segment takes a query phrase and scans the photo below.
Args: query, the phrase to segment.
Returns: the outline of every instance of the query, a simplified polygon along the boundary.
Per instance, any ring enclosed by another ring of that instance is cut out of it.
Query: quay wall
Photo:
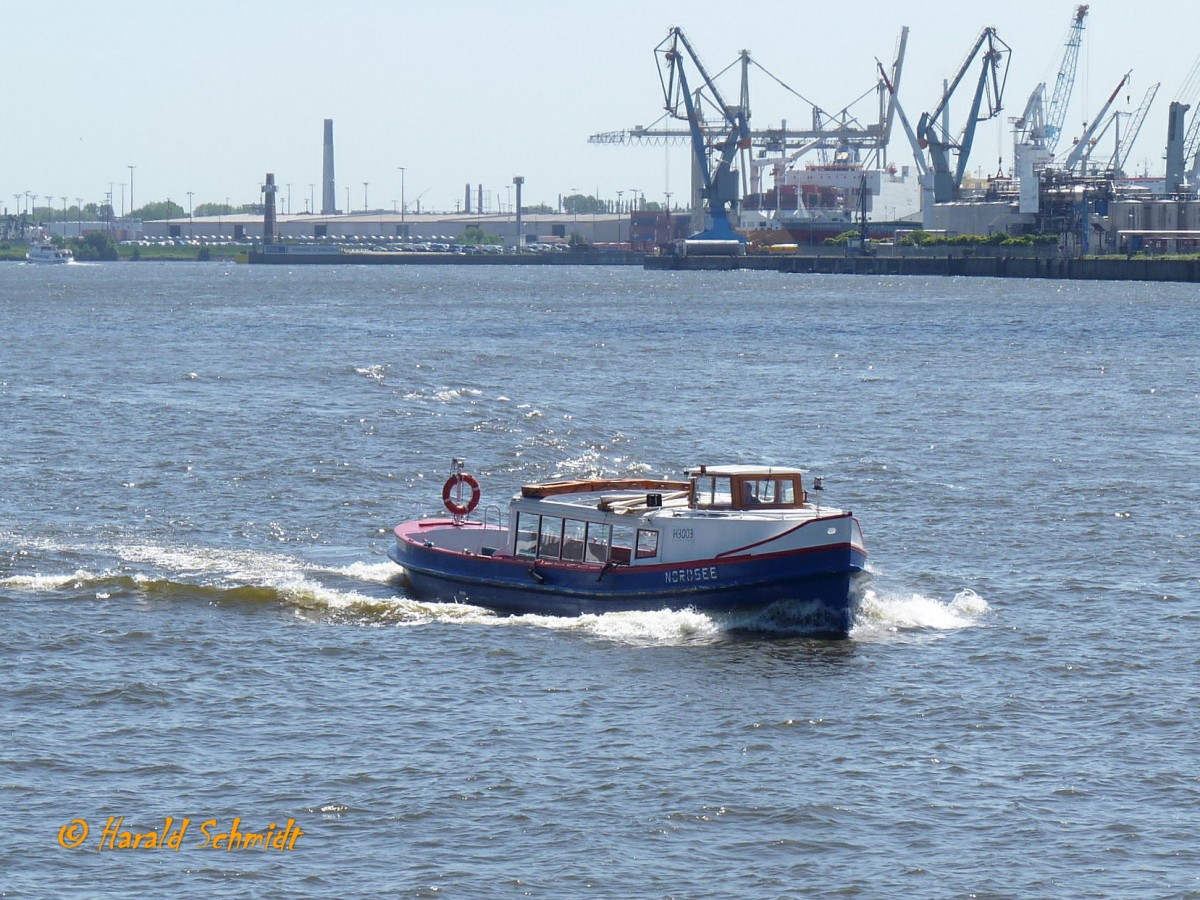
[[[263,252],[260,248],[249,251],[248,260],[250,264],[299,265],[535,265],[642,266],[645,258],[643,254],[624,251],[556,252],[512,254],[461,254],[438,252],[393,252],[353,251],[344,253],[330,252]]]
[[[1121,280],[1183,282],[1200,282],[1200,259],[1160,259],[1140,257],[1065,258],[1000,256],[941,256],[815,256],[675,257],[670,256],[646,257],[645,268],[655,270],[702,271],[761,270],[787,273],[848,274],[883,276],[949,276],[1086,280]]]

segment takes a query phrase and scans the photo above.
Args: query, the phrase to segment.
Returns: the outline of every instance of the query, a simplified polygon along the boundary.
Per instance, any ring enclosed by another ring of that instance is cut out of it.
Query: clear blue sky
[[[687,148],[589,145],[589,134],[651,124],[661,115],[662,101],[653,51],[672,25],[681,25],[712,72],[726,68],[744,47],[763,67],[824,109],[837,110],[872,89],[875,57],[890,61],[902,25],[911,27],[901,99],[912,118],[933,106],[983,26],[992,25],[1013,50],[1001,122],[981,125],[970,171],[1011,165],[1009,118],[1019,114],[1037,81],[1054,81],[1074,3],[1043,0],[801,3],[737,4],[710,2],[417,2],[285,0],[176,2],[66,0],[50,5],[11,2],[5,9],[6,103],[0,114],[0,206],[12,207],[17,192],[102,202],[111,182],[117,212],[134,164],[134,204],[159,200],[252,203],[266,171],[291,188],[292,211],[303,211],[313,183],[320,204],[322,120],[334,119],[339,206],[349,187],[352,207],[370,206],[392,208],[404,186],[409,206],[452,211],[468,182],[505,201],[514,175],[525,176],[524,201],[551,203],[573,190],[610,198],[637,189],[651,199],[687,193]],[[1133,69],[1132,85],[1122,92],[1120,109],[1133,110],[1153,81],[1163,85],[1131,158],[1133,168],[1162,174],[1168,101],[1180,98],[1200,109],[1200,97],[1178,96],[1200,52],[1200,4],[1175,0],[1098,0],[1091,4],[1066,140],[1100,107],[1126,70]],[[752,83],[752,126],[804,125],[812,114],[810,106],[758,76]],[[897,132],[889,156],[901,164],[910,158],[905,139]],[[871,96],[854,110],[870,120]]]

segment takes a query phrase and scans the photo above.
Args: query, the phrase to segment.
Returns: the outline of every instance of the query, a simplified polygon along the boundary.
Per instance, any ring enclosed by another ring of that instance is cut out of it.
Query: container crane
[[[741,98],[738,105],[728,105],[680,27],[673,27],[655,50],[667,115],[687,122],[691,136],[693,161],[701,180],[700,193],[708,212],[707,228],[692,236],[692,240],[745,241],[745,237],[736,232],[730,220],[730,211],[736,207],[740,196],[737,173],[732,167],[737,151],[750,148],[748,85],[747,81],[748,53],[742,50]],[[714,139],[710,158],[710,143],[706,135],[706,122],[700,106],[705,101],[717,110],[724,122]],[[684,66],[685,54],[704,83],[693,94]]]
[[[922,113],[916,130],[919,146],[928,149],[933,177],[933,200],[938,203],[960,199],[962,182],[978,122],[989,120],[1000,112],[1011,50],[999,37],[994,28],[988,27],[982,31],[955,76],[948,84],[939,103],[932,113]],[[981,62],[979,75],[966,124],[960,137],[956,142],[950,135],[944,119],[950,99],[978,56]],[[949,154],[952,149],[957,152],[957,166],[951,172]],[[987,99],[986,109],[981,109],[985,95]]]

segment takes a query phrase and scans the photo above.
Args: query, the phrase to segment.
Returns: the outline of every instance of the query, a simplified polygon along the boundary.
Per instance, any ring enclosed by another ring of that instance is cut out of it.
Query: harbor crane
[[[744,132],[757,152],[749,164],[750,190],[758,194],[762,169],[774,169],[777,177],[801,157],[811,153],[819,154],[823,162],[831,155],[833,162],[858,161],[863,153],[885,154],[897,105],[896,93],[900,85],[908,28],[902,29],[891,73],[871,86],[868,91],[836,112],[830,112],[798,92],[743,51],[737,59],[741,66],[742,104],[749,125],[748,70],[751,65],[789,93],[811,107],[811,128],[794,128],[785,119],[780,126]],[[657,49],[667,112],[651,125],[594,134],[587,141],[594,144],[695,144],[696,130],[709,145],[719,145],[734,129],[725,114],[706,122],[700,102],[722,109],[709,90],[695,91],[697,115],[694,122],[689,117],[672,64],[681,67],[685,55],[694,56],[680,29],[673,29]],[[872,92],[879,96],[878,121],[862,122],[852,109]],[[704,187],[700,164],[693,164],[693,197],[701,197]],[[671,126],[670,119],[686,120],[686,127]],[[673,47],[676,51],[674,64],[668,55]],[[720,78],[734,63],[713,77]],[[710,173],[714,169],[705,157]]]
[[[961,199],[961,187],[978,122],[993,119],[1001,110],[1011,48],[999,38],[994,28],[986,27],[980,34],[954,77],[945,88],[941,100],[931,113],[922,113],[918,122],[916,134],[920,147],[928,150],[933,177],[933,200],[938,203]],[[980,71],[967,120],[960,137],[956,140],[951,137],[947,121],[949,101],[977,57],[980,61]],[[957,166],[951,171],[949,153],[953,149],[957,154]],[[982,105],[986,96],[987,106]]]
[[[1085,130],[1064,161],[1064,168],[1069,171],[1074,171],[1091,151],[1098,139],[1097,130],[1105,123],[1108,112],[1116,99],[1118,94],[1128,81],[1132,73],[1131,71],[1125,74],[1105,103],[1099,113]]]
[[[675,26],[655,49],[666,110],[670,117],[686,121],[690,132],[694,164],[701,180],[700,194],[707,208],[708,220],[705,229],[691,237],[696,240],[746,240],[734,229],[729,212],[735,211],[740,194],[733,163],[738,149],[750,149],[748,84],[746,74],[749,54],[742,50],[741,98],[737,105],[728,104],[681,29]],[[711,143],[706,133],[703,104],[714,107],[723,121]],[[704,83],[693,92],[684,69],[685,54]]]
[[[1053,92],[1047,108],[1045,104],[1046,82],[1039,83],[1030,96],[1024,113],[1015,123],[1018,144],[1029,144],[1044,151],[1047,158],[1052,157],[1060,139],[1075,81],[1078,61],[1086,17],[1090,8],[1086,3],[1076,7],[1064,43],[1064,50]]]
[[[1132,113],[1115,110],[1103,121],[1098,118],[1095,124],[1098,128],[1087,132],[1090,136],[1083,148],[1078,164],[1082,174],[1086,175],[1095,148],[1111,128],[1115,130],[1114,147],[1112,153],[1107,162],[1105,172],[1114,176],[1124,175],[1124,166],[1159,87],[1161,83],[1155,83],[1149,87],[1138,109]],[[1122,116],[1129,118],[1129,122],[1123,134],[1121,127]]]
[[[899,119],[913,151],[914,162],[919,176],[923,178],[927,175],[929,170],[923,150],[912,126],[899,101],[896,88],[885,70],[881,61],[876,59],[877,66],[881,79],[891,98],[891,105]]]
[[[1107,167],[1118,176],[1125,175],[1125,165],[1161,83],[1154,83],[1147,90],[1142,102],[1136,111],[1132,114],[1124,134],[1120,134],[1119,120],[1117,123],[1118,132],[1116,137],[1114,150]],[[1115,122],[1122,113],[1114,112],[1113,118]]]
[[[1047,106],[1046,99],[1046,82],[1039,83],[1029,97],[1024,112],[1014,122],[1014,168],[1020,187],[1020,212],[1033,213],[1039,209],[1040,174],[1050,167],[1060,138],[1074,84],[1084,26],[1089,7],[1080,4],[1075,10],[1064,43],[1064,49],[1052,98]]]
[[[1200,173],[1200,113],[1194,114],[1185,132],[1183,125],[1187,112],[1197,101],[1197,96],[1200,92],[1200,58],[1198,58],[1190,71],[1177,99],[1170,104],[1167,150],[1166,156],[1167,162],[1166,170],[1167,190],[1172,193],[1186,190],[1195,191],[1197,177]]]

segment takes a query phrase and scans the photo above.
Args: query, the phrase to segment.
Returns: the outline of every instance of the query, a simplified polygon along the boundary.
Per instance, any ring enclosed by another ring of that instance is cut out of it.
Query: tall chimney
[[[516,246],[522,249],[525,245],[525,237],[522,231],[522,206],[521,197],[524,180],[524,176],[515,176],[512,181],[516,188],[516,225],[517,237]]]
[[[332,215],[337,213],[335,188],[334,167],[333,119],[324,119],[323,167],[322,182],[323,190],[321,211],[323,215]]]
[[[471,214],[471,185],[467,182],[465,189],[465,205],[464,214]]]
[[[275,182],[275,177],[273,173],[267,173],[265,183],[262,189],[264,195],[264,221],[263,244],[275,244],[276,226],[276,218],[275,195],[277,188]]]

